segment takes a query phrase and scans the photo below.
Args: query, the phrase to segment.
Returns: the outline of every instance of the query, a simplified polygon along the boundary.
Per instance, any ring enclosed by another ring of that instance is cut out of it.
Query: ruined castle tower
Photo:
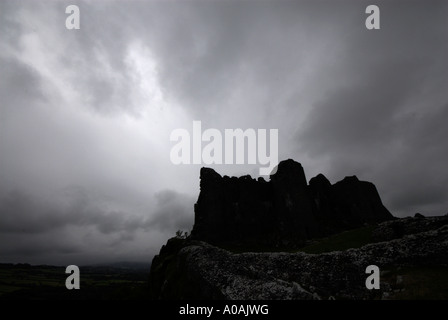
[[[299,247],[308,239],[327,235],[366,224],[384,221],[394,218],[383,205],[375,186],[369,182],[359,181],[355,176],[346,178],[333,185],[321,174],[311,179],[308,185],[303,168],[300,163],[290,159],[279,163],[276,173],[270,176],[270,181],[266,181],[262,178],[255,180],[249,176],[235,177],[221,176],[211,168],[202,168],[200,174],[200,194],[195,207],[195,222],[192,233],[193,238],[216,244],[249,245],[259,245],[277,247]]]

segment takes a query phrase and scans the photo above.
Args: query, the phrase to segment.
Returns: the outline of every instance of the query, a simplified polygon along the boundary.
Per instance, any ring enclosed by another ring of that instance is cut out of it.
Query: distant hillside
[[[105,266],[80,266],[80,290],[67,290],[65,283],[66,279],[69,275],[65,273],[65,267],[55,266],[32,266],[28,264],[0,264],[0,300],[83,300],[87,299],[100,300],[139,300],[148,299],[149,295],[148,286],[149,268],[149,264],[145,264],[145,269],[141,263],[118,263],[117,268],[111,265]]]

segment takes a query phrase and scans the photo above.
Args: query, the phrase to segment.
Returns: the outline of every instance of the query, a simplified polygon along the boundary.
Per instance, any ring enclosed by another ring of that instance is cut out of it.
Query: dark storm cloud
[[[66,203],[60,204],[36,198],[30,195],[20,191],[12,191],[3,198],[0,204],[1,221],[0,232],[5,233],[43,233],[70,226],[95,226],[102,233],[107,234],[124,230],[130,232],[138,228],[143,224],[140,218],[135,219],[122,212],[110,211],[99,206],[97,201],[88,196],[86,192],[79,188],[74,188],[69,192]]]
[[[30,100],[34,102],[45,100],[40,90],[40,77],[34,70],[14,59],[5,59],[0,65],[0,71],[2,75],[0,78],[0,96],[3,98],[2,117],[8,117],[12,108],[20,108],[24,109],[30,107]]]
[[[366,32],[355,33],[351,41],[345,44],[344,56],[334,61],[339,65],[328,72],[328,77],[335,82],[327,86],[320,99],[314,102],[305,125],[298,130],[297,139],[301,150],[314,158],[328,158],[328,174],[335,180],[354,173],[377,184],[391,210],[397,215],[409,215],[419,208],[429,214],[441,214],[448,209],[447,197],[448,189],[446,182],[448,178],[443,168],[448,156],[448,145],[442,142],[448,135],[448,131],[443,123],[448,115],[448,98],[443,87],[448,83],[447,42],[443,40],[448,38],[446,21],[447,7],[445,3],[427,7],[422,3],[386,3],[379,3],[382,10],[382,29],[373,34]]]
[[[276,106],[279,99],[283,99],[290,89],[296,87],[296,81],[307,60],[309,51],[317,46],[319,41],[313,39],[315,33],[321,32],[321,25],[308,16],[309,11],[319,14],[318,5],[302,4],[285,0],[281,2],[225,1],[209,3],[191,1],[177,4],[166,14],[166,7],[158,8],[165,14],[163,19],[157,19],[157,15],[150,15],[156,22],[148,31],[149,35],[157,31],[153,48],[157,53],[160,64],[161,82],[179,103],[189,108],[194,115],[203,119],[216,117],[223,112],[229,99],[235,103],[242,103],[241,108],[258,110],[261,114]],[[332,20],[331,14],[325,8],[321,14],[321,20]],[[238,95],[245,97],[243,102],[235,101]],[[269,98],[260,105],[260,96],[264,99]]]
[[[171,190],[163,190],[155,194],[156,206],[153,213],[148,213],[147,217],[134,217],[126,213],[108,210],[100,205],[101,200],[93,198],[86,191],[79,187],[72,187],[66,191],[64,196],[67,200],[62,203],[56,203],[39,199],[20,191],[13,191],[6,195],[0,203],[0,233],[41,233],[71,226],[95,226],[100,232],[107,234],[121,231],[132,232],[139,228],[147,229],[151,227],[156,227],[162,231],[178,229],[191,229],[194,198]]]
[[[49,2],[45,1],[14,1],[4,1],[2,5],[2,43],[19,51],[26,49],[27,41],[34,43],[34,39],[39,39],[39,45],[49,56],[53,55],[53,67],[60,66],[57,76],[71,88],[82,95],[83,107],[87,107],[102,114],[128,113],[137,116],[139,112],[138,108],[132,104],[130,97],[131,92],[134,85],[126,65],[126,54],[132,34],[129,30],[132,25],[132,18],[127,16],[122,4],[118,2],[111,2],[106,5],[102,2],[89,4],[82,1],[75,2],[80,8],[82,20],[82,28],[76,32],[71,32],[65,28],[65,20],[68,16],[65,12],[65,8],[74,2],[66,1]],[[130,23],[119,23],[128,19]],[[8,99],[6,103],[14,103]]]
[[[85,243],[77,240],[79,234],[86,239],[93,237],[94,241],[99,243],[104,242],[100,237],[109,237],[106,242],[107,246],[120,248],[124,243],[133,241],[137,231],[150,232],[157,230],[168,236],[173,236],[177,230],[190,231],[193,223],[193,198],[172,190],[165,190],[155,194],[156,204],[153,210],[144,216],[109,210],[106,205],[100,206],[100,199],[96,199],[80,187],[72,187],[64,190],[64,195],[58,197],[58,201],[39,199],[20,191],[11,192],[0,201],[0,239],[3,239],[0,246],[2,259],[15,256],[26,255],[38,256],[42,254],[50,254],[62,256],[76,253],[81,255],[84,251],[97,250],[98,259],[104,259],[101,249],[95,246],[87,248]],[[83,235],[83,230],[92,230]]]
[[[159,192],[155,195],[157,203],[157,208],[152,216],[149,227],[153,227],[163,231],[170,231],[173,235],[176,230],[190,231],[193,224],[193,212],[194,204],[196,199],[190,196],[178,193],[172,190],[165,190]]]
[[[74,255],[81,255],[74,261],[85,261],[87,254],[95,255],[99,260],[107,259],[106,248],[111,247],[121,250],[119,245],[133,240],[134,233],[143,224],[141,217],[133,217],[123,212],[112,211],[100,205],[97,200],[88,195],[82,188],[73,187],[59,194],[50,199],[43,199],[22,191],[14,191],[7,194],[0,202],[0,260],[5,261],[27,261],[33,263],[60,263],[72,259]]]
[[[32,237],[25,237],[19,234],[6,234],[0,233],[0,241],[3,243],[0,245],[1,251],[1,255],[2,261],[10,261],[9,258],[15,256],[24,257],[34,257],[44,255],[68,255],[82,252],[84,248],[73,242],[71,238],[65,237],[59,233],[57,239],[54,234],[50,237],[46,234],[35,235]]]
[[[132,38],[132,33],[129,29],[132,25],[132,19],[118,2],[111,2],[106,5],[100,2],[88,4],[80,1],[79,6],[82,16],[82,28],[76,32],[69,32],[60,27],[60,31],[70,47],[71,54],[59,58],[68,68],[76,70],[69,78],[70,83],[74,89],[83,93],[87,106],[102,114],[128,113],[138,117],[139,111],[132,103],[130,95],[134,84],[125,62],[129,42]],[[59,3],[55,9],[63,13],[68,3]]]

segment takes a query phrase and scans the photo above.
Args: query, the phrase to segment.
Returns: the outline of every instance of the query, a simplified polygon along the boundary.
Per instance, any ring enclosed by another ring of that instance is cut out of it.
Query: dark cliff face
[[[323,234],[328,234],[358,227],[364,224],[368,224],[380,222],[393,219],[392,215],[385,207],[382,202],[375,185],[369,182],[359,181],[356,176],[347,177],[333,185],[321,174],[311,180],[309,185],[310,195],[313,200],[313,211],[320,226]]]
[[[308,186],[302,165],[290,159],[280,163],[275,174],[271,175],[269,182],[261,178],[255,180],[249,176],[235,177],[222,177],[211,168],[202,168],[200,174],[200,194],[195,207],[195,222],[192,234],[192,238],[216,244],[259,245],[277,247],[296,247],[302,245],[305,240],[327,235],[368,223],[379,222],[392,219],[392,215],[383,205],[376,189],[372,183],[360,181],[355,177],[348,177],[333,185],[321,174],[311,179]]]

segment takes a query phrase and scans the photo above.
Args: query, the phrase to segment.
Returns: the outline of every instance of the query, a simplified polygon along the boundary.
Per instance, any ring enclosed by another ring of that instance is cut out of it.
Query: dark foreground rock
[[[375,228],[372,235],[372,240],[376,242],[385,241],[401,238],[406,235],[414,234],[428,231],[437,229],[443,226],[448,224],[448,216],[430,217],[425,217],[421,214],[417,214],[414,218],[409,217],[407,218],[397,219],[390,221],[382,223]]]
[[[320,254],[290,253],[285,252],[257,253],[233,253],[204,242],[171,238],[153,262],[150,276],[151,298],[156,299],[334,299],[378,299],[392,297],[408,289],[401,273],[410,272],[415,274],[420,270],[442,270],[446,278],[448,270],[448,231],[447,217],[436,218],[412,218],[399,220],[405,233],[392,235],[393,240],[369,244],[361,248]],[[381,271],[381,285],[379,290],[367,290],[365,284],[367,276],[365,270],[368,265],[377,265]],[[378,226],[376,234],[386,238],[392,222],[384,222]]]

